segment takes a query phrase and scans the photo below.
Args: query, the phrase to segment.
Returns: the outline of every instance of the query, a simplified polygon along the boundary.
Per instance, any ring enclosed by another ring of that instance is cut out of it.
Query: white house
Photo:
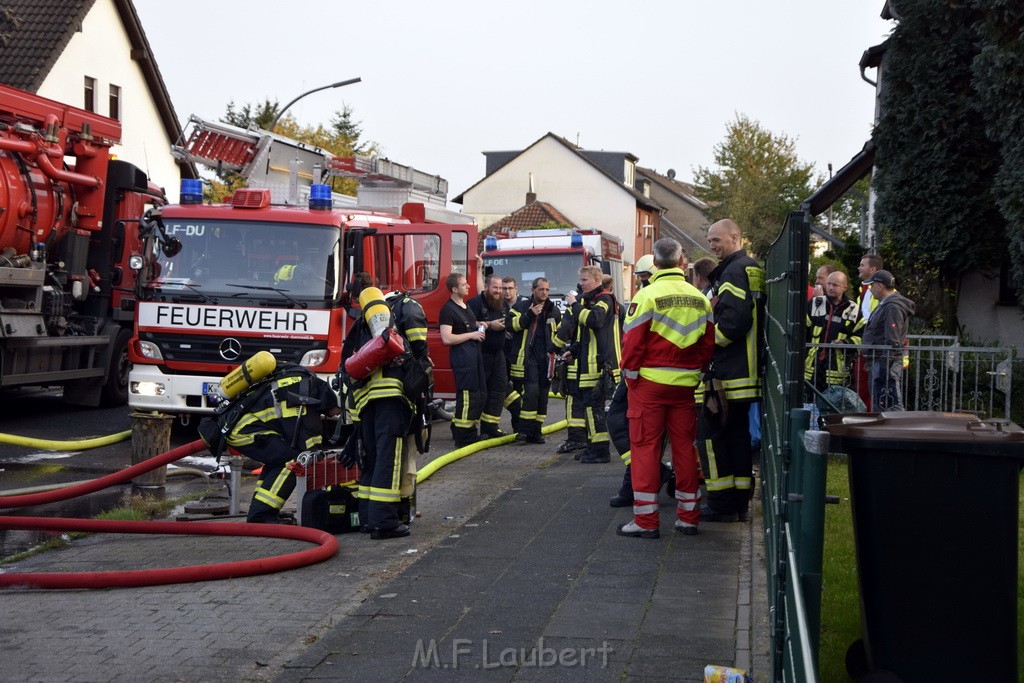
[[[639,255],[649,252],[659,233],[662,205],[635,189],[637,157],[629,153],[584,150],[551,132],[521,151],[485,152],[487,167],[485,177],[451,201],[463,205],[464,212],[476,217],[481,230],[520,209],[527,192],[535,193],[536,199],[555,206],[576,225],[582,228],[596,228],[620,237],[624,244],[624,261],[632,264]]]
[[[169,148],[180,136],[181,128],[138,16],[130,0],[5,0],[0,7],[0,82],[55,100],[118,119],[122,126],[122,143],[111,150],[120,159],[131,162],[146,172],[152,181],[165,188],[171,201],[177,201],[181,177],[197,177],[194,166],[178,164],[170,155]]]

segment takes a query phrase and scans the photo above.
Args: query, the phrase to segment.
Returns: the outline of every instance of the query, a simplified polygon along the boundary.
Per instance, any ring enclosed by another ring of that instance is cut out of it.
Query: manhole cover
[[[190,501],[184,505],[184,511],[189,514],[208,514],[212,515],[221,514],[227,514],[229,510],[229,505],[228,501],[215,499],[202,499],[204,500]]]

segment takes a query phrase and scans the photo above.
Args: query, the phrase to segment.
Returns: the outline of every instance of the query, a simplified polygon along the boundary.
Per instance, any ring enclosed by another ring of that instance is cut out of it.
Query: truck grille
[[[165,360],[180,362],[223,363],[227,365],[237,365],[257,352],[263,350],[269,351],[280,361],[298,363],[307,351],[325,348],[324,343],[319,341],[295,339],[258,339],[235,336],[231,337],[241,343],[241,351],[237,359],[229,361],[220,355],[220,347],[226,336],[193,335],[143,332],[139,337],[157,344]]]

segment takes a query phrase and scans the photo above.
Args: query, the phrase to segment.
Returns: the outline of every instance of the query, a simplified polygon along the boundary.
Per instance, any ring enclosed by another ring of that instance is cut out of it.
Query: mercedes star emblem
[[[222,358],[228,361],[234,361],[238,359],[242,352],[242,347],[240,342],[234,338],[225,338],[219,346],[219,352]]]

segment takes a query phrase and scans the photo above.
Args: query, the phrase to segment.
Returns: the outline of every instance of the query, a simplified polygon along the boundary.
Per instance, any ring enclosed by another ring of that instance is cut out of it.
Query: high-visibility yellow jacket
[[[622,371],[628,381],[639,377],[662,384],[696,388],[714,353],[715,331],[710,302],[701,292],[687,282],[681,268],[661,269],[652,275],[649,285],[639,291],[628,308],[623,334]]]

